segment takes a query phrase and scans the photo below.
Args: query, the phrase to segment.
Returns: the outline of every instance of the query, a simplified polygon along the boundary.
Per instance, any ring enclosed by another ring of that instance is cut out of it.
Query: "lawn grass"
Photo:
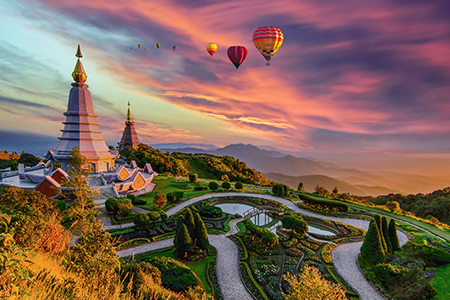
[[[207,257],[198,262],[197,262],[190,264],[186,264],[200,279],[208,294],[212,293],[211,292],[211,287],[209,286],[206,273],[207,265],[209,262],[213,262],[216,260],[216,256],[207,256]],[[174,258],[174,254],[175,248],[174,248],[169,249],[169,250],[152,255],[152,257],[167,257]]]
[[[430,281],[430,282],[434,288],[435,288],[438,293],[439,294],[431,299],[436,300],[440,299],[441,300],[450,299],[450,280],[449,282],[450,274],[450,264],[441,267],[432,268],[430,268],[436,271],[434,279]]]

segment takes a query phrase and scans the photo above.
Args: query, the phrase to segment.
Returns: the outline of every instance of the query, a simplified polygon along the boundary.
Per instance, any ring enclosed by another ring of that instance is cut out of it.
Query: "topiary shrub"
[[[198,186],[194,187],[194,190],[200,191],[201,190],[205,190],[208,188],[205,186]]]
[[[222,184],[222,188],[225,190],[227,190],[231,188],[231,184],[228,182],[223,182]]]
[[[197,182],[198,178],[197,174],[193,173],[191,173],[190,175],[189,173],[189,178],[190,182],[194,183]]]
[[[308,225],[299,214],[292,214],[291,215],[287,215],[282,218],[281,220],[283,227],[288,229],[292,229],[293,234],[299,234],[297,235],[303,236],[308,230]]]
[[[199,211],[200,215],[209,218],[216,218],[220,216],[221,216],[222,212],[223,212],[221,208],[216,206],[206,205],[205,205],[201,207]]]
[[[427,245],[414,243],[410,243],[409,247],[409,251],[416,254],[420,258],[424,261],[427,267],[436,267],[444,265],[450,263],[450,253],[436,247],[431,246]]]
[[[119,215],[129,213],[131,210],[133,206],[131,202],[131,199],[127,198],[109,198],[105,203],[105,207],[107,211],[111,214],[115,214]]]
[[[244,185],[243,187],[243,183],[239,182],[237,182],[235,183],[235,187],[238,191],[239,190],[243,189]]]
[[[208,186],[210,190],[213,190],[214,191],[218,189],[218,185],[217,182],[211,181],[213,182],[209,182]]]

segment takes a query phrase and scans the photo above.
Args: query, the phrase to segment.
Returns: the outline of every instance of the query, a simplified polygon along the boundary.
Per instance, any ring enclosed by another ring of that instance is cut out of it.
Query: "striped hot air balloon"
[[[236,71],[238,71],[239,66],[242,64],[245,59],[247,55],[247,50],[245,47],[241,46],[231,46],[230,48],[229,46],[227,53],[230,60],[235,66],[236,67]]]
[[[211,56],[212,57],[214,53],[215,53],[217,49],[217,45],[213,43],[209,43],[208,45],[207,43],[206,49],[207,51]]]
[[[284,38],[283,34],[279,28],[272,26],[262,26],[257,29],[253,34],[252,40],[254,44],[260,53],[264,56],[267,61],[266,65],[269,66],[270,64],[269,62],[270,60],[280,47],[282,45]]]

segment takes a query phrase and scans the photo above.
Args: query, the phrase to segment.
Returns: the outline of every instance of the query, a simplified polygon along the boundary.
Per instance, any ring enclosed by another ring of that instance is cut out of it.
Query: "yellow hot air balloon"
[[[156,47],[159,49],[161,45],[160,43],[156,43]]]
[[[209,43],[206,47],[207,52],[212,56],[210,57],[212,57],[214,53],[215,53],[217,49],[217,45],[213,43]]]
[[[253,34],[252,41],[253,39],[254,44],[267,61],[266,65],[269,66],[270,64],[269,62],[272,57],[277,51],[283,43],[284,38],[283,34],[279,28],[272,26],[262,26],[257,29]]]

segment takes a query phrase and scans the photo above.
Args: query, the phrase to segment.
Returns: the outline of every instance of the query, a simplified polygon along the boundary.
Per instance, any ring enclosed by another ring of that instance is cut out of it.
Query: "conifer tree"
[[[192,213],[190,209],[187,209],[185,214],[184,223],[186,226],[190,236],[191,236],[194,246],[195,244],[195,238],[196,228],[194,218]]]
[[[178,231],[183,223],[184,223],[185,217],[184,219],[184,215],[180,215],[177,220],[175,232],[175,236],[173,242],[175,247],[177,243],[177,235]]]
[[[304,183],[302,182],[301,181],[298,185],[298,191],[301,192],[305,192]]]
[[[371,263],[376,264],[384,262],[385,258],[385,253],[382,247],[380,234],[377,226],[375,221],[373,219],[370,223],[369,228],[367,233],[363,244],[361,248],[361,253],[363,260]]]
[[[193,244],[187,228],[185,224],[183,223],[178,230],[176,236],[176,241],[177,241],[175,245],[176,250],[180,256],[186,257],[188,252],[191,252]]]
[[[98,190],[90,189],[87,178],[92,172],[92,166],[88,163],[86,158],[82,156],[77,146],[74,146],[69,156],[70,162],[68,169],[69,178],[62,181],[59,191],[60,196],[65,200],[71,202],[71,203],[64,212],[65,216],[70,220],[73,221],[71,230],[78,234],[84,235],[95,228],[98,221],[95,217],[101,213],[97,210],[98,205],[94,204],[94,200],[98,198]]]
[[[385,241],[387,248],[388,249],[384,252],[388,253],[392,252],[392,243],[389,236],[388,225],[387,220],[385,216],[383,216],[381,220],[382,229],[383,237]]]
[[[204,223],[202,219],[198,213],[195,214],[196,234],[196,244],[199,248],[204,250],[209,248],[210,246],[207,230]]]
[[[392,254],[395,251],[401,250],[401,249],[397,233],[396,225],[394,219],[391,219],[389,225],[389,237],[391,241],[392,245]]]
[[[387,246],[383,232],[381,217],[380,215],[376,214],[374,217],[375,221],[379,231],[382,245],[383,249],[386,254],[387,251]]]

